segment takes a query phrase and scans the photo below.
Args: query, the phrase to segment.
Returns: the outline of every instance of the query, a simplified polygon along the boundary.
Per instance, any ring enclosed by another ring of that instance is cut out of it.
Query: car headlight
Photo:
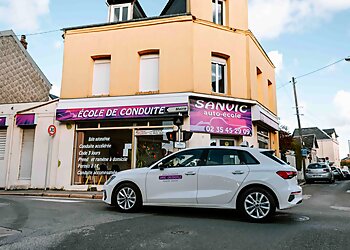
[[[105,184],[105,185],[109,185],[116,177],[115,175],[112,175]]]

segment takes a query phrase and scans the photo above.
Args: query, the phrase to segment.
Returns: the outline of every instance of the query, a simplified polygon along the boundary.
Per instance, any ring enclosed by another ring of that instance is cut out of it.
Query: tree
[[[279,146],[282,160],[287,161],[286,157],[286,153],[290,150],[293,150],[293,137],[291,133],[289,131],[287,126],[283,125],[280,126],[279,137]]]

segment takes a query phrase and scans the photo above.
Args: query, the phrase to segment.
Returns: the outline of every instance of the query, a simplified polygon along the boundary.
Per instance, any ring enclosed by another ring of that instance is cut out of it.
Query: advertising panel
[[[17,114],[16,117],[16,125],[19,126],[26,126],[35,125],[35,114]]]
[[[248,136],[252,136],[252,123],[251,106],[247,104],[235,102],[223,101],[200,98],[194,98],[190,97],[190,123],[192,132],[198,132],[214,134]]]
[[[56,112],[56,119],[59,121],[73,121],[96,120],[102,120],[128,118],[141,118],[156,117],[161,116],[188,112],[188,103],[178,103],[174,104],[162,104],[150,105],[128,106],[96,108],[86,108],[64,109],[58,109]]]

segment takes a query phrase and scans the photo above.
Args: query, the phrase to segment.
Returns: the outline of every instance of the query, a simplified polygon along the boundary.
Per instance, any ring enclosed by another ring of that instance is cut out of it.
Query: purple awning
[[[17,114],[16,117],[16,125],[19,126],[26,126],[35,125],[35,114]]]
[[[6,125],[6,117],[0,117],[0,127],[5,127]]]

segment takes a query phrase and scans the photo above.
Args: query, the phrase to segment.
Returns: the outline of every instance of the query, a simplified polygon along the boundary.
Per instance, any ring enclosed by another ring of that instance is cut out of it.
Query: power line
[[[34,33],[25,34],[25,36],[28,36],[26,37],[31,36],[40,35],[45,34],[57,32],[62,31],[59,29],[54,30],[46,31]],[[22,35],[15,35],[19,37]]]
[[[332,66],[341,62],[345,60],[347,58],[342,58],[342,59],[335,61],[337,62],[332,63],[320,68],[308,73],[301,75],[297,77],[295,77],[295,79],[299,79],[310,75],[316,73]],[[292,83],[292,81],[290,81],[278,87],[277,90],[278,90],[285,87],[286,86]]]
[[[345,58],[343,58],[335,62],[323,67],[313,71],[300,76],[294,78],[297,79],[302,78],[312,74],[316,73],[325,69],[332,66],[345,60]]]

